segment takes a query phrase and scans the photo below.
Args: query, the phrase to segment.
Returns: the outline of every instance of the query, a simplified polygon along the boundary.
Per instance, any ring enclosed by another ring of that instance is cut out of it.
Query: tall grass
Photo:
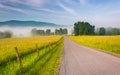
[[[4,58],[4,59],[1,60],[1,62],[5,62],[0,64],[0,75],[56,75],[58,71],[58,68],[60,57],[62,50],[63,40],[61,36],[50,36],[48,37],[38,37],[24,38],[18,39],[20,38],[13,39],[2,39],[1,38],[2,42],[0,42],[1,46],[3,44],[0,49],[1,49],[0,52],[1,52],[0,54],[8,53],[10,53],[3,56],[1,54],[0,56]],[[18,49],[20,52],[20,57],[22,60],[22,70],[19,66],[15,56],[14,46],[16,46],[17,44]],[[13,43],[14,44],[6,43],[6,46],[8,46],[10,47],[5,49],[7,49],[8,52],[3,51],[4,49],[2,48],[5,48],[5,44],[6,40],[8,40],[8,41]],[[35,51],[35,45],[37,41],[38,45],[39,51],[39,57]],[[51,44],[50,49],[48,43],[50,42]],[[19,40],[20,42],[20,39],[22,43],[18,43]],[[8,51],[9,49],[11,50],[9,51]],[[3,41],[4,43],[2,43]]]
[[[69,38],[78,43],[81,44],[91,47],[101,50],[111,53],[115,54],[120,55],[120,36],[69,36]]]

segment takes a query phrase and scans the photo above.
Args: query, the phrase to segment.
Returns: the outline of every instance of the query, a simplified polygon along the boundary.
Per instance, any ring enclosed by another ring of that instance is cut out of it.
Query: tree
[[[68,32],[66,28],[64,28],[62,32],[64,33],[62,34],[68,34]]]
[[[37,30],[35,27],[34,30],[33,28],[31,32],[33,36],[40,35],[45,35],[45,31],[43,30]]]
[[[51,30],[49,29],[46,30],[46,35],[50,35],[51,34]]]
[[[0,32],[0,38],[11,38],[13,33],[11,31],[7,30],[8,31]]]
[[[46,35],[61,35],[68,34],[68,32],[66,28],[62,29],[63,28],[55,29],[55,32],[51,32],[51,30],[50,29],[46,29],[46,31],[44,30],[38,30],[34,28],[35,29],[32,29],[31,33],[33,33],[31,34],[35,36],[38,35],[43,35],[41,36]]]
[[[105,35],[106,33],[106,31],[104,27],[101,27],[99,30],[99,35]]]
[[[63,29],[61,27],[59,30],[59,34],[62,35],[63,33]]]
[[[61,35],[68,34],[68,31],[65,27],[64,29],[60,28],[61,29],[55,29],[55,34],[57,35]]]
[[[37,35],[45,35],[45,31],[43,30],[37,30]]]
[[[109,27],[107,28],[106,29],[106,35],[111,35],[111,29],[113,28]]]
[[[35,28],[33,28],[31,32],[33,36],[36,36],[37,34],[37,29]]]
[[[0,32],[0,38],[4,38],[5,36],[3,32]]]
[[[114,27],[111,31],[111,35],[119,35],[119,29],[115,28]]]
[[[59,30],[57,29],[55,29],[55,35],[59,35]]]
[[[110,28],[110,27],[106,29],[106,35],[120,35],[120,28]]]
[[[76,23],[74,25],[74,32],[75,36],[79,35],[79,25],[80,24]]]
[[[95,26],[90,25],[88,22],[78,22],[74,24],[74,33],[76,36],[79,35],[93,35],[95,30]]]
[[[12,34],[14,34],[10,31],[4,31],[4,34],[6,38],[8,38],[12,37]]]

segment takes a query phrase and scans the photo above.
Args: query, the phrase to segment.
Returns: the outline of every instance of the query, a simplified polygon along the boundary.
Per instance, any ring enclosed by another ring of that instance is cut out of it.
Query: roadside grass
[[[13,59],[10,58],[8,62],[2,63],[0,66],[0,75],[57,75],[58,69],[60,62],[60,58],[62,50],[63,42],[63,37],[58,36],[60,37],[58,37],[54,36],[55,39],[53,40],[51,41],[52,43],[50,47],[49,48],[48,43],[43,43],[41,47],[41,45],[39,45],[39,57],[35,51],[35,47],[34,50],[32,47],[31,49],[27,47],[29,49],[28,51],[27,49],[28,53],[21,55],[22,65],[23,65],[22,68],[20,68],[18,63],[16,59],[17,58]],[[30,49],[30,51],[34,51],[33,52],[29,52]],[[51,42],[49,41],[48,39],[48,42]],[[50,38],[52,37],[48,37]],[[53,36],[52,38],[53,39]],[[43,46],[44,45],[46,46]],[[14,51],[13,52],[14,54]]]
[[[104,51],[110,53],[120,56],[120,36],[69,36],[70,39],[80,44],[91,47]]]

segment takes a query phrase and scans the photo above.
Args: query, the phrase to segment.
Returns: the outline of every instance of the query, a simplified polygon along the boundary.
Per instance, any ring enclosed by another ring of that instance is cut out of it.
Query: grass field
[[[120,36],[69,36],[69,38],[78,43],[84,45],[95,48],[100,50],[104,50],[103,51],[111,53],[116,55],[120,55]]]
[[[36,37],[20,38],[3,39],[0,39],[0,75],[55,75],[57,74],[60,60],[60,58],[62,50],[63,42],[63,38],[60,36],[42,36],[44,37],[40,36],[42,37]],[[18,63],[17,60],[15,53],[14,47],[17,47],[19,51],[21,60],[22,60],[22,68],[20,68]],[[39,56],[37,55],[36,50],[36,43],[38,44],[39,54]]]

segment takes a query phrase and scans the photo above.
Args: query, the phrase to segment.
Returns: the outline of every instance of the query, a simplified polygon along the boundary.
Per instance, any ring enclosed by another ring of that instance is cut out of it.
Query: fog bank
[[[71,34],[72,28],[72,26],[61,27],[12,27],[6,26],[2,26],[1,28],[0,26],[0,31],[4,32],[2,31],[9,31],[7,30],[12,31],[13,35],[13,37],[26,37],[31,36],[31,30],[34,28],[43,30],[50,29],[51,29],[51,32],[54,32],[56,28],[58,29],[61,28],[67,28],[68,30],[68,34]]]

